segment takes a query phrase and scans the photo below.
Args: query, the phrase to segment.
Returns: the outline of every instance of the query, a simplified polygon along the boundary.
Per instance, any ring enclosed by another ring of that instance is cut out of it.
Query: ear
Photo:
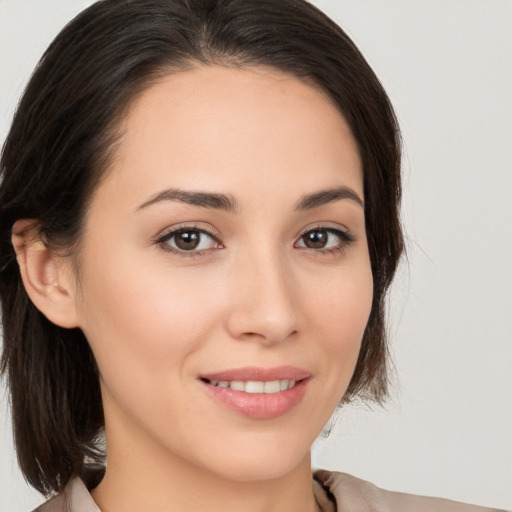
[[[16,253],[22,280],[26,291],[34,305],[53,323],[64,328],[73,328],[79,326],[76,302],[76,285],[69,259],[59,255],[49,249],[38,234],[38,222],[33,219],[20,219],[13,225],[12,234],[12,242]]]

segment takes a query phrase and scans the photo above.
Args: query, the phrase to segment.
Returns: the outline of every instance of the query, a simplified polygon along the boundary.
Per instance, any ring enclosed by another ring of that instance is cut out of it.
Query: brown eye
[[[325,248],[329,240],[329,234],[327,230],[314,230],[316,231],[311,231],[303,235],[302,240],[304,241],[304,245],[309,248],[314,249],[320,249]]]
[[[353,236],[348,233],[338,229],[330,228],[317,228],[305,232],[300,238],[296,244],[297,247],[322,251],[341,250],[350,243],[354,241]]]
[[[216,247],[218,244],[217,240],[211,235],[204,230],[188,228],[182,228],[166,235],[157,242],[167,248],[167,250],[177,252],[198,252]]]
[[[196,249],[199,245],[201,241],[201,234],[197,231],[183,231],[175,234],[174,237],[175,244],[179,249],[184,250],[192,250]]]

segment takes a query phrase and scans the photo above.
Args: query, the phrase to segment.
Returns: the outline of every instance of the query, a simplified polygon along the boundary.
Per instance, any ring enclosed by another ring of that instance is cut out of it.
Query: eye
[[[296,244],[296,247],[304,248],[327,252],[340,251],[354,241],[354,237],[345,231],[339,229],[323,227],[319,227],[317,228],[311,229],[302,234]]]
[[[196,254],[211,249],[220,248],[221,244],[215,236],[203,229],[191,227],[182,227],[167,233],[156,241],[164,250],[185,255],[185,253],[191,253],[190,255]]]

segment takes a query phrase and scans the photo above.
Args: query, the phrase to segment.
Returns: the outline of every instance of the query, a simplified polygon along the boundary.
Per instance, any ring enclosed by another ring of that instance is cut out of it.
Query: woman
[[[398,213],[400,190],[398,127],[386,94],[353,44],[337,26],[310,5],[294,1],[106,1],[93,5],[72,22],[50,46],[24,94],[2,154],[1,223],[1,288],[4,325],[3,365],[9,375],[19,462],[29,482],[42,493],[60,493],[39,510],[257,510],[355,510],[363,503],[378,510],[485,510],[444,501],[389,493],[352,477],[321,471],[311,478],[309,448],[338,403],[361,396],[379,401],[387,394],[384,298],[403,248]],[[104,472],[99,437],[104,426],[108,461]]]

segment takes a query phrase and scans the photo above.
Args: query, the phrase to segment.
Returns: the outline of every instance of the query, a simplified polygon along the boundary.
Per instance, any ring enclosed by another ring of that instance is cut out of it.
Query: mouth
[[[208,394],[217,403],[237,413],[253,419],[271,419],[284,415],[296,407],[302,400],[312,376],[308,371],[292,367],[281,367],[270,369],[247,367],[200,376],[199,380]]]
[[[287,379],[267,381],[240,381],[236,380],[232,381],[226,381],[210,380],[202,377],[202,381],[210,385],[221,388],[229,388],[236,391],[241,391],[247,393],[255,394],[259,393],[272,394],[291,389],[296,385],[296,381]]]

